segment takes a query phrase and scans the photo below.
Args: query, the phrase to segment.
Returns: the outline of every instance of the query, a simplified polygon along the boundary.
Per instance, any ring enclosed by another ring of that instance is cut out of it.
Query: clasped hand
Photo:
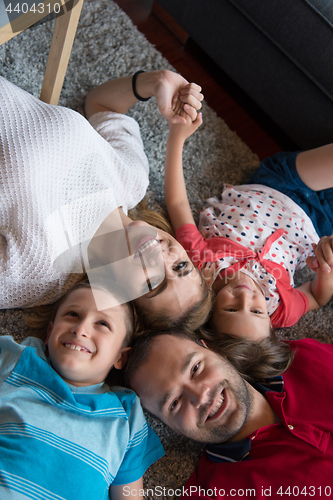
[[[201,91],[201,87],[194,83],[190,83],[180,75],[174,72],[166,70],[160,72],[158,81],[155,87],[155,91],[154,93],[158,107],[162,115],[166,117],[170,123],[181,123],[185,124],[188,115],[193,123],[197,118],[197,111],[201,109],[204,97]]]
[[[306,261],[307,264],[312,270],[317,272],[319,267],[322,272],[326,274],[330,273],[333,266],[333,235],[322,237],[317,244],[312,244],[313,249],[315,256],[308,257]]]

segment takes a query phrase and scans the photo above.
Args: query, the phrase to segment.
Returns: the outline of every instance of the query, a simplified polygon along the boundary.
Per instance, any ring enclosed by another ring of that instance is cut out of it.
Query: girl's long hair
[[[174,237],[175,235],[170,221],[167,212],[161,207],[156,207],[155,209],[151,209],[147,207],[147,200],[145,197],[138,205],[129,211],[129,217],[133,220],[141,220],[153,226],[166,232]]]
[[[276,339],[274,333],[271,336],[259,341],[254,341],[230,335],[223,335],[223,337],[212,340],[212,335],[201,329],[198,333],[199,337],[205,340],[205,342],[210,349],[227,358],[240,373],[244,379],[250,382],[255,381],[264,382],[266,379],[281,375],[287,370],[293,361],[294,355],[288,343]]]

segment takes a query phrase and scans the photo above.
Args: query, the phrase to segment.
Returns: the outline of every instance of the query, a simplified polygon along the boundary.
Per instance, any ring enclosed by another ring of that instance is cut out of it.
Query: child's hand
[[[333,235],[329,236],[325,236],[321,238],[317,245],[312,243],[312,245],[315,255],[307,258],[306,263],[312,270],[317,272],[319,267],[322,272],[327,274],[330,273],[333,266]]]
[[[316,277],[313,281],[309,281],[297,288],[309,298],[309,310],[314,310],[322,306],[326,305],[333,295],[333,272],[331,272],[333,265],[333,235],[328,237],[324,235],[317,244],[312,244],[315,255],[314,257],[308,257],[306,261],[308,266],[317,273]]]
[[[184,142],[190,135],[196,131],[198,127],[202,124],[202,113],[197,114],[197,112],[190,106],[180,101],[180,97],[178,93],[173,97],[173,107],[175,114],[179,118],[180,115],[183,119],[182,123],[174,118],[169,120],[169,137]]]
[[[185,85],[181,91],[176,93],[173,97],[172,104],[173,112],[173,116],[169,118],[169,122],[174,123],[186,123],[186,119],[190,117],[193,123],[197,118],[197,111],[202,107],[201,103],[203,96],[201,93],[201,87],[193,83],[188,83],[190,84]]]
[[[182,142],[183,142],[199,128],[203,121],[202,117],[202,113],[199,113],[193,122],[189,115],[184,115],[186,122],[182,123],[176,122],[175,124],[171,119],[169,122],[169,138],[177,139]]]

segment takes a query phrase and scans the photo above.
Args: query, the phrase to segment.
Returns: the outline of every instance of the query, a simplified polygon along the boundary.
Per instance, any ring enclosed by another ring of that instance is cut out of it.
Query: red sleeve
[[[271,317],[271,321],[273,328],[290,327],[297,323],[302,316],[309,310],[309,302],[307,296],[302,292],[292,287],[291,285],[287,288],[279,287],[277,281],[277,287],[280,298],[280,305]]]
[[[200,269],[203,262],[215,262],[227,255],[231,255],[235,250],[239,250],[246,255],[247,249],[227,238],[219,236],[215,238],[204,238],[195,225],[191,224],[185,224],[176,231],[176,240],[183,246],[193,263]]]
[[[204,253],[206,246],[206,241],[203,236],[195,225],[191,224],[185,224],[179,228],[176,232],[176,238],[179,243],[183,246],[192,262],[200,269],[202,264],[204,261],[202,257]]]

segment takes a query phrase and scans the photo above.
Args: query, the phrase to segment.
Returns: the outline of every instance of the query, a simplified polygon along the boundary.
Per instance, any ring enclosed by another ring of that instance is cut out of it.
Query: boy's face
[[[90,288],[81,288],[71,292],[59,308],[54,321],[49,324],[47,339],[45,343],[48,347],[50,359],[53,367],[65,381],[75,386],[86,386],[104,382],[112,366],[121,369],[125,361],[125,354],[130,348],[122,347],[126,334],[126,306],[118,306],[98,311],[96,305],[93,294]],[[100,301],[109,297],[109,293],[95,288],[94,293]]]

